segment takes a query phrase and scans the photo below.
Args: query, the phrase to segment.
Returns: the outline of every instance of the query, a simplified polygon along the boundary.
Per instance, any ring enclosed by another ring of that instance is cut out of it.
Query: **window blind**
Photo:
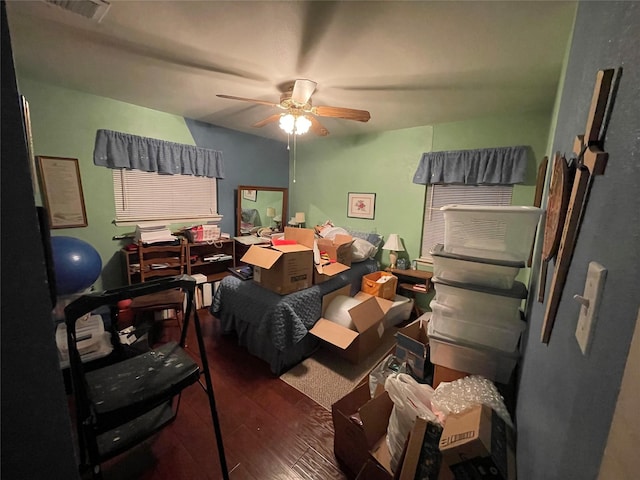
[[[116,222],[134,222],[154,220],[181,221],[197,221],[216,220],[220,218],[217,212],[217,187],[215,178],[186,175],[166,175],[155,172],[145,172],[137,170],[114,169],[112,174],[113,178],[116,216]]]
[[[513,186],[509,185],[469,185],[451,184],[447,185],[435,184],[428,187],[425,204],[421,254],[420,260],[432,264],[432,258],[429,252],[437,243],[444,243],[444,214],[439,210],[442,206],[450,204],[494,206],[507,206],[511,204]]]

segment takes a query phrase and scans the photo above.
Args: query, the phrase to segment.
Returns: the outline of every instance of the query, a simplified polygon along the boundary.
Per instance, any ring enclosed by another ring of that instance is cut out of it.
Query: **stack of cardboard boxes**
[[[242,258],[242,262],[253,266],[253,280],[265,288],[282,295],[292,293],[326,281],[351,268],[353,238],[348,235],[338,235],[333,239],[315,239],[315,232],[311,229],[286,227],[282,238],[271,245],[262,246],[252,245]],[[390,275],[395,281],[384,282],[384,287],[370,294],[362,290],[354,298],[360,302],[348,311],[356,330],[339,325],[328,318],[321,318],[309,332],[321,339],[325,348],[332,349],[351,362],[358,363],[380,345],[382,336],[386,328],[409,318],[412,308],[412,300],[395,294],[397,278],[385,272],[375,272],[370,276]],[[350,296],[350,287],[346,286],[324,296],[322,307],[323,316],[331,302],[341,295]],[[317,252],[314,256],[314,242],[317,242]]]

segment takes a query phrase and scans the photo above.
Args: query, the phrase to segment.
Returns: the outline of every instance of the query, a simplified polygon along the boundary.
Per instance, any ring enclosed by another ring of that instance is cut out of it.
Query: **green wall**
[[[375,232],[387,238],[390,233],[398,233],[405,243],[405,247],[411,258],[415,258],[419,251],[425,190],[424,186],[413,184],[412,180],[418,160],[423,152],[431,150],[433,128],[429,126],[384,132],[380,134],[318,139],[299,144],[297,154],[295,183],[293,183],[293,169],[290,173],[290,212],[302,211],[306,214],[307,226],[312,226],[330,219],[335,225],[351,227],[360,231]],[[347,196],[349,192],[376,193],[375,219],[369,220],[347,217]],[[383,260],[388,262],[388,255],[383,255]]]
[[[336,225],[353,227],[365,231],[375,231],[386,238],[391,233],[398,233],[403,240],[409,259],[416,259],[420,253],[424,204],[426,187],[412,183],[413,176],[423,152],[517,145],[531,146],[526,182],[514,187],[513,204],[531,205],[534,199],[537,166],[544,156],[552,112],[538,112],[515,115],[499,115],[459,122],[391,131],[380,134],[342,138],[324,138],[299,143],[296,162],[296,183],[290,183],[291,211],[305,211],[308,219],[307,225],[311,226],[329,219]],[[348,192],[376,192],[375,220],[349,219],[346,214]],[[388,262],[388,256],[384,254],[380,257],[384,267]]]
[[[93,153],[96,131],[100,129],[108,129],[185,144],[194,145],[194,141],[182,117],[177,116],[109,99],[20,78],[19,90],[29,103],[35,155],[78,158],[87,216],[88,226],[84,228],[62,229],[53,230],[52,234],[71,236],[87,241],[99,252],[103,263],[103,273],[95,284],[96,289],[109,288],[123,284],[123,277],[119,254],[123,242],[111,240],[114,235],[131,232],[133,227],[117,227],[111,223],[115,217],[113,187],[111,170],[93,165]],[[37,203],[41,199],[37,193]]]

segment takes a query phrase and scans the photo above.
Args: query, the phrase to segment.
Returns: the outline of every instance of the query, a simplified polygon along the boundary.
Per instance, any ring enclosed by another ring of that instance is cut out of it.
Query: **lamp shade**
[[[305,213],[303,212],[296,212],[295,217],[295,221],[298,223],[305,223]]]
[[[275,212],[275,208],[271,207],[267,207],[266,212],[266,216],[272,218],[270,217],[275,217],[276,213]]]
[[[390,234],[389,237],[385,243],[382,248],[383,250],[400,251],[404,251],[404,249],[401,242],[399,237],[398,234]]]

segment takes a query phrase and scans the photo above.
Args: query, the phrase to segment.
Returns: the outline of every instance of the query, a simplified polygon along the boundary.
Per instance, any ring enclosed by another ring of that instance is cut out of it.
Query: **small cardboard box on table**
[[[286,227],[283,239],[292,243],[267,247],[252,245],[241,259],[242,262],[252,265],[254,270],[253,280],[260,285],[281,295],[292,293],[312,286],[313,280],[313,249],[314,233],[312,229],[294,228]]]

